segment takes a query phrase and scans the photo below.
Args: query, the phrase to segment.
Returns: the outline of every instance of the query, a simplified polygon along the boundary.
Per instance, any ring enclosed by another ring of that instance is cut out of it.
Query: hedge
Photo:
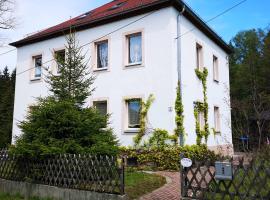
[[[131,158],[137,160],[140,167],[150,166],[154,169],[161,170],[179,170],[180,157],[180,153],[183,153],[185,157],[195,160],[199,161],[204,160],[208,160],[213,161],[222,156],[216,154],[212,151],[208,150],[205,145],[193,145],[191,146],[186,146],[182,147],[178,146],[171,146],[163,148],[140,149],[126,148],[122,147],[121,152],[122,156],[126,156],[127,158]]]

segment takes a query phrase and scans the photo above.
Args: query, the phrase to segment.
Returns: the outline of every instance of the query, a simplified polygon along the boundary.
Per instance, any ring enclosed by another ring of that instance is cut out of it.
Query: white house
[[[184,126],[187,133],[185,144],[195,144],[197,136],[196,131],[196,119],[203,128],[203,114],[199,112],[198,120],[194,115],[194,102],[203,101],[203,87],[195,72],[196,67],[203,71],[204,67],[208,69],[207,84],[207,95],[209,107],[208,113],[209,128],[211,133],[207,145],[215,150],[219,147],[232,149],[231,122],[229,91],[229,74],[228,55],[231,51],[227,44],[210,28],[187,6],[180,0],[115,0],[98,8],[55,26],[10,44],[18,49],[16,86],[13,130],[13,136],[19,136],[21,132],[16,122],[24,119],[28,106],[35,102],[35,97],[45,96],[49,94],[43,77],[47,72],[44,67],[57,73],[57,68],[53,56],[54,52],[64,56],[65,34],[69,31],[70,26],[75,27],[78,41],[83,47],[88,58],[90,58],[89,67],[97,77],[95,84],[96,90],[87,102],[88,106],[94,105],[103,112],[111,113],[110,124],[122,145],[133,145],[133,137],[137,134],[139,125],[138,118],[140,105],[136,99],[146,99],[150,94],[154,94],[155,100],[148,113],[148,126],[152,128],[161,128],[173,133],[175,128],[175,116],[174,105],[176,97],[176,89],[178,81],[180,81],[184,111]],[[214,135],[212,129],[219,133]]]

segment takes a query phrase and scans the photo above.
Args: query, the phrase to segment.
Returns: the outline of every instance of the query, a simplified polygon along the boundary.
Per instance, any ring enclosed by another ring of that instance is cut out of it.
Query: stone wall
[[[115,194],[100,193],[89,191],[79,190],[67,189],[55,187],[44,185],[34,184],[23,182],[10,181],[8,180],[0,179],[0,192],[3,193],[7,193],[13,195],[19,194],[23,196],[27,199],[27,198],[32,197],[51,198],[55,200],[122,200],[126,199],[126,196],[114,195]]]

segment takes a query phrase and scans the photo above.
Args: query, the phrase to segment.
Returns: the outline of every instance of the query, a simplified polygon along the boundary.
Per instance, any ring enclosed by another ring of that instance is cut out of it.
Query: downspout
[[[181,55],[182,57],[181,48],[181,21],[183,14],[185,11],[185,5],[184,5],[181,12],[178,14],[177,19],[177,39],[176,37],[177,43],[177,67],[178,77],[178,81],[180,85],[180,94],[182,99],[182,79],[181,77],[182,73],[181,69],[182,65],[181,60],[182,60]],[[179,137],[180,142],[180,146],[183,146],[184,144],[184,139],[183,134],[180,134],[180,139]]]

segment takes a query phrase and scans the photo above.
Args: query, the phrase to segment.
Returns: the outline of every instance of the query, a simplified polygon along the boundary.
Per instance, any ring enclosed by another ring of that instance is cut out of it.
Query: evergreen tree
[[[0,148],[8,147],[7,146],[11,144],[12,133],[13,113],[14,96],[15,86],[16,73],[15,70],[13,72],[11,76],[10,74],[7,67],[6,66],[2,73],[0,73],[0,137],[1,135],[0,142]]]
[[[90,96],[93,90],[89,87],[93,84],[94,76],[90,74],[88,67],[88,63],[85,57],[82,53],[82,47],[79,47],[78,43],[76,40],[74,33],[70,33],[66,38],[67,42],[66,49],[65,58],[55,55],[55,59],[57,63],[59,73],[56,77],[52,72],[48,77],[47,81],[50,86],[50,90],[53,94],[53,96],[59,100],[72,100],[81,107],[85,102],[84,102],[87,97]]]

